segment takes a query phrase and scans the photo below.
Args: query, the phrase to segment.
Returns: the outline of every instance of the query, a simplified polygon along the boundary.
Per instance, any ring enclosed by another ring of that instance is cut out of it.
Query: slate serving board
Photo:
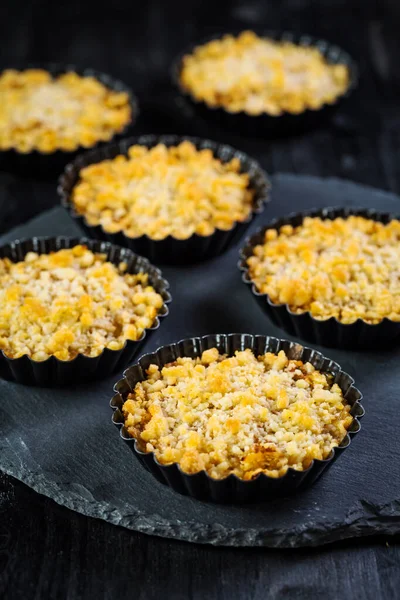
[[[56,390],[26,387],[0,380],[0,468],[60,504],[82,513],[144,533],[194,542],[238,546],[296,547],[322,544],[341,539],[366,535],[400,533],[400,445],[399,441],[400,349],[378,353],[358,353],[317,347],[355,378],[356,384],[364,394],[363,404],[366,410],[361,432],[349,449],[315,485],[293,497],[272,502],[236,507],[202,503],[179,495],[159,483],[142,468],[122,441],[112,423],[109,405],[113,384],[119,375],[99,383]],[[152,351],[159,346],[185,337],[210,333],[247,332],[286,336],[269,322],[245,288],[237,268],[238,248],[234,248],[214,261],[186,268],[164,268],[164,274],[170,280],[173,299],[170,315],[142,352]],[[335,205],[371,207],[400,214],[400,197],[340,180],[278,175],[273,178],[273,201],[251,227],[250,232],[274,217],[293,211]],[[55,208],[0,239],[0,243],[32,235],[77,235],[77,227],[61,208]]]

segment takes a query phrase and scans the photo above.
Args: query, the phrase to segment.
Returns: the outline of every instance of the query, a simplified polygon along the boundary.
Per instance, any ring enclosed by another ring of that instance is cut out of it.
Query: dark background
[[[98,68],[128,82],[140,98],[141,112],[137,133],[190,133],[232,143],[257,157],[269,172],[287,171],[320,176],[339,176],[396,192],[400,192],[400,68],[400,3],[396,0],[288,0],[262,1],[174,0],[89,2],[36,0],[30,2],[3,0],[0,9],[0,67],[23,61],[57,61]],[[33,599],[129,598],[148,599],[168,598],[225,599],[293,598],[356,599],[398,598],[400,586],[400,546],[395,538],[358,540],[312,550],[240,550],[203,547],[143,536],[67,511],[6,476],[0,476],[0,597],[6,600]],[[238,27],[249,28],[262,26],[313,34],[345,47],[361,67],[361,87],[329,125],[299,137],[279,140],[251,139],[197,120],[180,102],[169,83],[168,69],[172,59],[184,46],[210,33]],[[57,203],[54,182],[38,182],[24,175],[0,172],[0,233]]]

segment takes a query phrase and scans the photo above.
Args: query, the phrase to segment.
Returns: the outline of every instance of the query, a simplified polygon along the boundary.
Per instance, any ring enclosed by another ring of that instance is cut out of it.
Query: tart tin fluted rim
[[[112,143],[123,138],[131,133],[139,115],[139,106],[138,101],[132,89],[119,79],[115,78],[108,74],[91,68],[81,68],[76,65],[68,63],[65,64],[53,62],[51,63],[42,63],[12,64],[1,69],[0,73],[11,68],[20,71],[30,69],[42,69],[48,71],[52,77],[69,72],[73,72],[80,76],[93,77],[105,86],[115,92],[124,92],[128,94],[131,111],[131,116],[130,120],[123,128],[120,132],[115,132],[111,139],[108,141],[99,140],[89,147],[78,145],[76,149],[72,150],[66,150],[61,148],[57,148],[52,152],[43,152],[36,147],[28,152],[22,152],[13,147],[4,150],[0,150],[0,161],[15,161],[19,158],[25,160],[24,166],[31,164],[32,168],[39,171],[39,174],[45,169],[49,168],[54,175],[54,169],[61,169],[73,157],[84,151],[91,150],[101,147],[108,143]],[[19,165],[18,161],[14,164]]]
[[[168,305],[172,299],[169,291],[169,283],[163,278],[160,270],[154,266],[145,258],[135,254],[129,250],[109,243],[80,237],[36,237],[17,240],[0,247],[0,258],[8,258],[14,262],[22,261],[28,252],[36,252],[40,254],[46,254],[63,249],[68,249],[81,244],[86,245],[90,251],[107,254],[107,260],[118,266],[121,261],[128,263],[127,273],[145,272],[149,274],[149,281],[157,292],[163,297],[163,304],[151,327],[145,329],[139,340],[126,340],[123,347],[118,350],[112,350],[105,347],[97,357],[89,357],[80,353],[70,361],[64,361],[52,356],[43,361],[35,361],[27,355],[16,358],[9,358],[2,349],[0,355],[0,376],[26,385],[55,386],[73,385],[79,383],[106,377],[117,371],[121,371],[133,358],[139,349],[152,333],[159,328],[162,319],[167,316],[169,312]]]
[[[356,208],[328,207],[323,209],[315,209],[298,213],[293,212],[285,216],[274,219],[247,238],[240,252],[239,268],[242,273],[242,280],[249,288],[263,310],[275,324],[294,336],[301,338],[309,342],[324,346],[352,349],[367,350],[376,346],[386,346],[400,336],[400,322],[396,322],[384,317],[378,324],[371,324],[360,318],[349,324],[342,323],[335,317],[323,320],[318,320],[308,311],[301,313],[294,313],[287,304],[277,304],[272,301],[269,295],[258,291],[256,285],[251,279],[247,260],[252,254],[255,246],[263,243],[266,230],[271,229],[279,230],[284,225],[300,226],[306,217],[318,217],[325,219],[346,218],[350,216],[358,216],[384,223],[399,218],[388,212],[380,212],[374,209]]]
[[[80,225],[88,236],[110,241],[129,248],[138,253],[146,256],[155,263],[166,264],[189,264],[212,258],[220,254],[240,239],[254,217],[262,212],[270,199],[270,183],[266,174],[258,162],[245,153],[228,145],[197,137],[172,135],[154,135],[150,134],[127,139],[115,144],[109,144],[99,149],[82,154],[65,167],[63,174],[59,177],[58,193],[61,199],[61,204]],[[249,174],[250,186],[255,192],[252,210],[246,219],[240,222],[235,222],[229,230],[215,229],[211,235],[201,236],[195,233],[186,239],[179,239],[169,235],[161,240],[155,240],[145,234],[137,237],[129,237],[122,231],[118,233],[108,233],[101,225],[91,226],[84,215],[79,214],[75,209],[71,199],[72,190],[79,180],[80,170],[88,165],[113,158],[120,154],[126,155],[131,146],[137,144],[150,148],[160,143],[168,147],[177,145],[185,141],[193,143],[197,149],[210,149],[215,157],[226,163],[234,158],[238,158],[241,165],[241,172]]]
[[[268,336],[244,334],[214,334],[201,337],[195,337],[182,340],[176,343],[160,347],[155,352],[142,356],[138,362],[124,371],[123,378],[114,385],[115,394],[109,403],[113,411],[112,422],[118,427],[121,439],[126,442],[136,457],[160,482],[169,486],[179,493],[202,500],[223,503],[261,502],[283,495],[292,494],[297,490],[313,483],[322,473],[350,444],[352,438],[362,429],[359,421],[364,415],[364,409],[361,404],[362,394],[354,385],[353,378],[341,370],[339,364],[323,356],[320,352],[293,342]],[[261,473],[251,480],[245,481],[232,474],[223,479],[214,479],[204,470],[194,474],[184,473],[177,462],[167,465],[160,464],[153,453],[140,450],[135,438],[131,437],[125,428],[122,407],[127,395],[133,390],[137,382],[142,381],[146,378],[146,371],[150,364],[156,364],[160,367],[181,357],[201,357],[202,351],[216,346],[220,352],[233,355],[235,351],[250,348],[257,356],[269,352],[277,353],[282,349],[292,359],[308,361],[316,368],[324,372],[329,372],[342,390],[345,398],[353,406],[350,413],[354,419],[342,442],[334,448],[325,460],[314,459],[306,470],[298,471],[290,467],[284,475],[278,478],[273,478]]]
[[[353,92],[358,87],[359,73],[358,66],[351,56],[337,45],[320,38],[306,34],[287,31],[268,30],[255,28],[248,28],[260,37],[278,41],[290,42],[297,45],[316,48],[330,64],[342,64],[348,67],[350,79],[347,89],[330,102],[326,102],[317,108],[307,108],[300,113],[293,113],[285,111],[278,115],[272,115],[265,112],[258,115],[252,115],[243,110],[232,112],[221,106],[212,106],[203,100],[198,99],[182,84],[180,76],[184,57],[192,54],[196,48],[214,40],[218,40],[228,34],[236,36],[247,28],[242,28],[237,30],[216,33],[188,46],[178,56],[172,64],[171,72],[172,82],[183,98],[187,101],[205,117],[210,116],[216,118],[226,125],[236,126],[245,131],[247,127],[255,126],[250,131],[257,135],[269,131],[280,133],[285,133],[298,126],[303,129],[314,125],[315,118],[328,114]]]

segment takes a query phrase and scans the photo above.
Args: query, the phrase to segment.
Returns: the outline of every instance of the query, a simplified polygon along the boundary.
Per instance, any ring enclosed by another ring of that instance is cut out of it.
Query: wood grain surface
[[[229,142],[256,156],[268,170],[347,178],[400,193],[400,116],[399,105],[400,77],[399,4],[397,0],[255,0],[217,1],[204,0],[131,2],[120,0],[111,2],[71,0],[62,4],[45,0],[4,0],[0,8],[0,67],[16,61],[62,61],[91,66],[122,78],[136,90],[142,107],[137,132],[191,133]],[[147,537],[62,509],[9,477],[0,476],[0,597],[5,600],[56,599],[207,599],[321,598],[325,600],[398,598],[400,586],[400,544],[393,538],[356,541],[313,550],[289,551],[215,549]],[[252,140],[198,121],[180,104],[169,84],[168,65],[183,46],[212,32],[242,26],[292,29],[318,35],[345,47],[361,65],[361,83],[358,91],[329,126],[296,138],[280,140]],[[58,202],[53,182],[38,182],[16,174],[0,173],[0,232],[4,232]]]

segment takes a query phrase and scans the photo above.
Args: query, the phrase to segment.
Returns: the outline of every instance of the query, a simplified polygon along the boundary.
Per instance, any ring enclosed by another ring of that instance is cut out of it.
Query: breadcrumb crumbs
[[[265,232],[264,244],[256,246],[251,257],[247,260],[250,276],[259,291],[268,294],[273,303],[288,304],[290,310],[296,313],[310,312],[313,317],[322,320],[334,317],[344,324],[351,324],[359,318],[370,324],[376,324],[386,317],[394,321],[400,321],[400,221],[394,220],[387,224],[356,216],[346,218],[326,219],[306,217],[300,226],[294,228],[290,225],[282,226],[280,230],[270,229]]]
[[[23,153],[38,150],[45,153],[51,153],[58,149],[69,151],[76,150],[79,146],[90,147],[100,141],[107,141],[122,130],[132,119],[129,97],[127,93],[110,90],[94,77],[83,77],[71,71],[53,78],[46,70],[32,69],[22,71],[4,70],[0,75],[0,151],[14,148]]]
[[[89,166],[81,170],[79,183],[72,189],[72,201],[78,213],[83,214],[91,226],[101,225],[105,231],[112,233],[123,231],[127,236],[132,238],[146,235],[153,239],[162,239],[170,235],[179,239],[185,239],[196,233],[203,236],[211,235],[216,228],[229,230],[235,222],[245,220],[252,210],[253,192],[249,187],[249,175],[240,172],[240,161],[235,158],[226,164],[214,157],[210,149],[197,150],[191,142],[185,141],[177,146],[167,148],[163,143],[151,148],[138,145],[130,147],[127,157],[121,156]]]
[[[270,353],[256,357],[251,350],[237,351],[233,357],[220,354],[215,347],[204,352],[200,358],[179,358],[161,369],[156,365],[149,365],[146,381],[138,382],[122,407],[128,433],[135,438],[143,451],[154,452],[158,461],[163,464],[178,463],[183,471],[190,474],[204,470],[213,478],[220,479],[232,474],[249,481],[261,472],[276,478],[284,475],[289,467],[299,470],[305,470],[314,459],[325,459],[344,438],[353,418],[349,413],[351,408],[331,375],[317,371],[311,364],[289,359],[282,350],[277,355]]]
[[[148,283],[148,275],[144,273],[132,274],[125,273],[127,266],[124,262],[118,267],[106,260],[106,255],[92,252],[82,244],[42,256],[30,251],[22,262],[14,263],[6,258],[0,260],[0,347],[9,358],[17,358],[26,355],[36,361],[44,361],[52,355],[61,360],[70,361],[80,353],[90,357],[98,356],[104,349],[118,350],[122,348],[126,340],[138,340],[145,329],[151,327],[163,303],[163,299]]]
[[[349,71],[345,64],[329,64],[318,49],[259,37],[251,31],[245,31],[235,38],[229,35],[197,47],[192,54],[184,57],[180,77],[181,85],[197,99],[213,107],[222,107],[232,113],[243,111],[251,115],[259,115],[265,113],[276,116],[286,112],[297,114],[307,109],[319,109],[323,104],[331,103],[346,91],[349,85]]]

